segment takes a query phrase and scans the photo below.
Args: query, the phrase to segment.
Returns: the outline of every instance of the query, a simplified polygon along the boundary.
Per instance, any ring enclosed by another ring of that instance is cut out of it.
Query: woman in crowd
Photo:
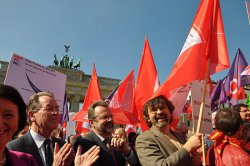
[[[10,86],[4,85],[0,85],[0,165],[23,165],[21,166],[37,165],[36,161],[35,160],[31,155],[20,152],[13,151],[6,149],[6,145],[10,140],[16,132],[19,132],[23,130],[26,124],[27,117],[26,114],[26,106],[22,98],[16,89],[15,89]]]
[[[214,140],[215,141],[212,147],[208,149],[207,156],[207,164],[210,165],[222,166],[227,165],[248,166],[250,162],[250,158],[249,154],[244,151],[241,147],[243,147],[244,142],[243,141],[238,139],[240,137],[241,131],[241,124],[242,120],[240,114],[234,109],[223,109],[218,111],[215,117],[215,123],[216,131],[212,134],[210,135],[210,139]]]
[[[128,140],[125,129],[120,127],[116,129],[115,128],[114,135],[115,137],[123,139],[127,142],[128,142]]]

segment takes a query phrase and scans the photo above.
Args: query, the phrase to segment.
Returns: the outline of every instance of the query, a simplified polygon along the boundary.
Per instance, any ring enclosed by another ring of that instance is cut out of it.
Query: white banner
[[[30,60],[23,57],[14,53],[13,53],[11,57],[11,58],[5,79],[4,84],[9,85],[14,87],[19,91],[27,105],[30,96],[38,92],[45,91],[54,93],[54,96],[57,101],[57,102],[60,107],[60,111],[62,111],[65,91],[66,77],[67,76],[63,74],[46,67]]]
[[[170,91],[170,95],[169,99],[173,104],[175,108],[173,114],[174,121],[175,120],[179,120],[180,117],[185,104],[190,90],[190,84],[184,86],[182,86],[173,90]],[[172,126],[175,127],[177,126]]]
[[[193,113],[194,127],[195,131],[197,128],[197,124],[199,116],[200,108],[201,103],[202,99],[203,88],[203,84],[197,81],[196,81],[192,83],[191,88],[192,111]],[[207,90],[205,100],[205,104],[202,121],[200,132],[206,134],[211,134],[212,132],[212,123],[211,116],[212,112],[211,111],[210,100],[211,100],[209,92],[209,87],[207,87]]]

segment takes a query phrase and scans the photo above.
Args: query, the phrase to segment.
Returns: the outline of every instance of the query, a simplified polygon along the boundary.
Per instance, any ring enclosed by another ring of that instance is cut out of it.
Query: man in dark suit
[[[29,100],[27,108],[29,119],[31,123],[30,130],[23,136],[16,139],[12,141],[7,144],[8,149],[28,153],[34,156],[40,166],[45,166],[52,165],[53,163],[57,165],[61,164],[66,165],[71,163],[74,159],[74,152],[71,146],[63,141],[51,136],[52,131],[57,128],[59,121],[60,116],[59,111],[59,107],[52,93],[44,92],[39,92],[39,93],[32,95]]]
[[[75,141],[73,147],[76,152],[77,146],[82,146],[82,152],[85,152],[93,146],[96,145],[100,147],[99,159],[96,161],[95,165],[102,166],[100,165],[117,166],[125,166],[127,161],[130,165],[140,165],[139,161],[136,155],[132,149],[128,145],[128,144],[125,140],[112,137],[112,133],[114,129],[114,124],[112,114],[109,108],[107,103],[103,101],[98,101],[93,103],[90,107],[88,111],[88,117],[90,126],[92,131],[88,133],[85,137],[78,137]]]
[[[197,134],[192,136],[186,143],[186,141],[182,134],[176,132],[170,129],[169,125],[172,120],[172,114],[174,110],[174,106],[171,104],[173,103],[163,96],[159,96],[152,99],[145,103],[143,107],[143,114],[148,126],[150,127],[150,130],[144,132],[137,137],[136,142],[136,150],[140,161],[144,166],[161,165],[189,166],[195,165],[192,157],[197,157],[198,161],[196,161],[196,164],[200,164],[200,156],[194,153],[201,145],[201,134]]]

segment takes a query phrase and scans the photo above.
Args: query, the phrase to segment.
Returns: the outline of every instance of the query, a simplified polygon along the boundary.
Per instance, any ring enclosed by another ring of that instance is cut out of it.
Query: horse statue
[[[80,64],[82,60],[83,59],[78,59],[77,63],[75,65],[74,63],[74,67],[73,65],[74,69],[78,70],[79,68],[80,70]]]
[[[54,58],[53,63],[55,66],[58,66],[59,62],[56,56],[56,54],[54,54]]]
[[[64,61],[65,63],[65,57],[64,55],[60,61],[60,67],[64,67],[65,66]]]
[[[73,65],[73,55],[70,59],[69,64],[69,68],[72,69]]]
[[[64,56],[64,66],[65,68],[69,68],[69,58],[67,54],[65,55]]]

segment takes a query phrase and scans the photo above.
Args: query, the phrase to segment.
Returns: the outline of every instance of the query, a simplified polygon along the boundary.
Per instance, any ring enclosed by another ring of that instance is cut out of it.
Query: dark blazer
[[[73,145],[73,149],[74,149],[76,153],[78,145],[81,145],[82,147],[82,154],[84,153],[88,150],[93,146],[95,145],[100,146],[100,157],[96,162],[94,165],[97,166],[105,166],[103,165],[112,166],[116,166],[117,163],[117,166],[125,166],[126,160],[124,156],[118,151],[114,150],[116,164],[114,161],[110,153],[109,152],[107,147],[95,133],[91,131],[84,137],[77,137]]]
[[[42,158],[41,157],[37,147],[30,133],[31,132],[28,132],[24,135],[23,136],[11,141],[7,144],[7,148],[10,150],[12,150],[27,153],[32,155],[36,160],[39,166],[43,166]],[[65,142],[61,140],[54,137],[52,137],[52,143],[54,148],[55,143],[58,143],[60,148],[64,145]]]
[[[158,130],[153,126],[149,130],[144,132],[137,137],[136,142],[136,148],[137,154],[142,165],[145,166],[160,165],[164,166],[168,165],[183,166],[189,166],[194,165],[193,161],[188,152],[188,151],[183,148],[177,149],[175,145],[161,132]],[[180,143],[184,144],[185,142],[185,138],[181,135],[177,133],[172,131],[171,133],[177,138]]]

